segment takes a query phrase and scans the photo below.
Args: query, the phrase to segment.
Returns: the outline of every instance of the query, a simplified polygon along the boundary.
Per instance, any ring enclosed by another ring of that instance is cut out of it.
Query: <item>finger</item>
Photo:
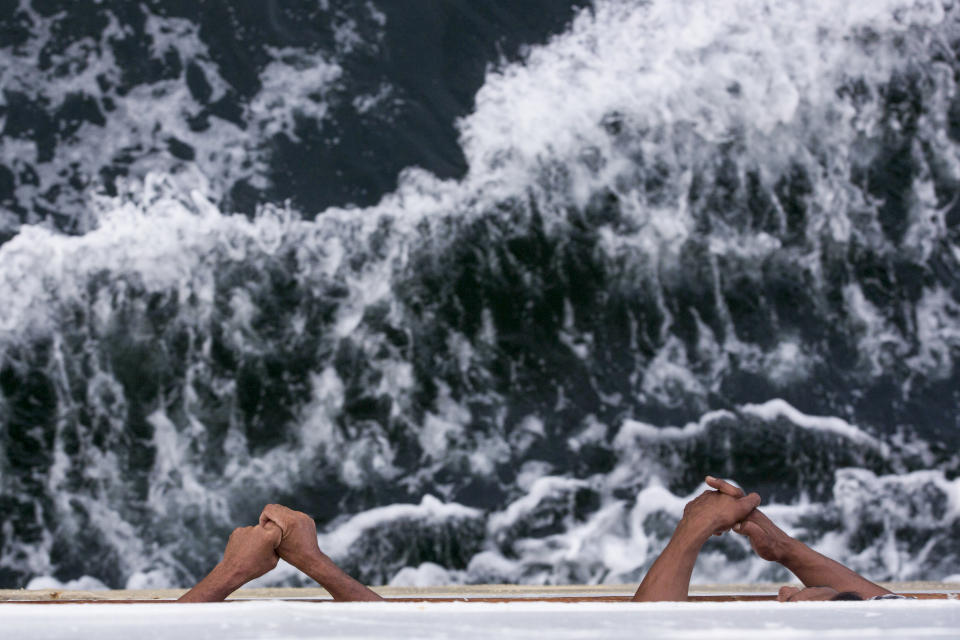
[[[755,533],[763,533],[763,526],[762,522],[756,515],[761,512],[759,509],[755,509],[746,515],[748,516],[736,524],[731,528],[739,534],[747,535],[747,531]]]
[[[272,520],[269,515],[274,505],[268,503],[263,509],[259,517],[259,523],[261,526]]]
[[[759,509],[756,509],[747,516],[746,520],[754,522],[762,527],[766,524],[771,525],[772,523],[768,517]]]
[[[744,496],[743,490],[729,482],[728,481],[710,476],[706,476],[705,481],[707,485],[725,494],[735,498],[739,498]]]
[[[281,544],[283,532],[281,528],[274,522],[269,520],[261,526],[265,529],[270,538],[273,548],[276,549]]]
[[[799,592],[799,588],[788,586],[784,586],[779,589],[778,594],[778,601],[785,602],[789,600],[789,598]]]
[[[755,536],[763,535],[763,530],[756,524],[748,520],[744,520],[733,527],[734,531],[741,535],[742,535],[751,539]]]
[[[268,522],[273,522],[276,526],[280,528],[282,536],[286,536],[287,532],[284,526],[286,519],[283,512],[284,508],[280,505],[273,504],[269,504],[264,507],[259,519],[259,524],[264,525]]]
[[[761,504],[761,499],[759,495],[755,493],[750,494],[736,500],[737,510],[740,515],[735,519],[738,521],[742,521]]]

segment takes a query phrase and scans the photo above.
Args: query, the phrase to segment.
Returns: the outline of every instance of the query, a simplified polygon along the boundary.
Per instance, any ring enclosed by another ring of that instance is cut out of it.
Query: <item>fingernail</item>
[[[715,478],[712,476],[708,475],[707,477],[706,475],[706,480],[709,481],[715,481]]]

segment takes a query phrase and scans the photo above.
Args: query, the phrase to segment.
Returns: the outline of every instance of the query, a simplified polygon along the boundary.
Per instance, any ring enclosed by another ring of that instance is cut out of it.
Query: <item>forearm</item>
[[[242,579],[222,564],[218,564],[209,574],[186,593],[178,599],[178,602],[217,602],[222,601],[230,594],[245,583]]]
[[[827,586],[841,592],[850,591],[855,592],[865,598],[892,593],[890,591],[868,580],[841,564],[815,551],[800,541],[791,538],[784,545],[784,549],[779,561],[799,579],[806,586]]]
[[[384,599],[379,595],[341,570],[330,558],[321,552],[304,559],[294,559],[291,563],[325,588],[336,601],[379,601]]]
[[[709,533],[700,532],[681,521],[666,547],[653,564],[641,583],[632,600],[637,601],[687,601],[690,580],[700,549],[709,537]]]

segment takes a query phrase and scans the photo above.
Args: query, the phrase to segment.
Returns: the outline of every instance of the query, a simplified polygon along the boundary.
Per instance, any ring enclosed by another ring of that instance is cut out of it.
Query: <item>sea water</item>
[[[733,478],[764,497],[766,512],[787,531],[877,581],[960,577],[960,90],[960,7],[952,0],[652,0],[425,2],[376,0],[231,2],[9,0],[0,6],[0,586],[155,587],[189,585],[213,566],[232,527],[253,523],[266,502],[286,503],[317,518],[321,546],[355,577],[374,584],[638,582],[659,552],[706,473]],[[743,539],[730,534],[707,543],[693,581],[743,582],[789,579],[786,570],[755,557]],[[310,583],[283,565],[257,582],[264,586]]]

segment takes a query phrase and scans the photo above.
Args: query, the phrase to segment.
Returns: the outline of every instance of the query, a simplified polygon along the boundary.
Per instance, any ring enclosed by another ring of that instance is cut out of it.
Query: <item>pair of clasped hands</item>
[[[731,530],[747,537],[758,556],[769,561],[779,561],[782,554],[780,547],[788,541],[788,536],[757,508],[761,505],[761,497],[756,493],[745,494],[740,488],[724,480],[708,476],[705,479],[706,484],[716,490],[705,492],[687,504],[684,510],[684,520],[690,521],[693,526],[717,536]]]
[[[705,483],[716,491],[706,491],[685,506],[683,520],[690,521],[694,530],[698,529],[709,537],[709,533],[718,536],[731,529],[735,532],[748,538],[751,545],[757,555],[767,561],[782,563],[793,542],[791,538],[758,509],[761,503],[761,497],[756,493],[745,494],[740,488],[722,479],[706,476]]]
[[[257,525],[236,528],[229,537],[221,564],[232,568],[237,578],[245,583],[261,576],[275,568],[281,558],[295,567],[302,567],[314,556],[320,555],[315,523],[307,514],[276,504],[270,504],[263,509]]]
[[[346,574],[318,548],[315,522],[306,514],[280,505],[272,504],[266,506],[261,514],[257,525],[235,529],[230,536],[221,561],[206,577],[180,598],[179,602],[213,602],[222,600],[239,587],[273,569],[281,558],[313,579],[326,589],[335,600],[354,601],[381,600],[380,596]]]

